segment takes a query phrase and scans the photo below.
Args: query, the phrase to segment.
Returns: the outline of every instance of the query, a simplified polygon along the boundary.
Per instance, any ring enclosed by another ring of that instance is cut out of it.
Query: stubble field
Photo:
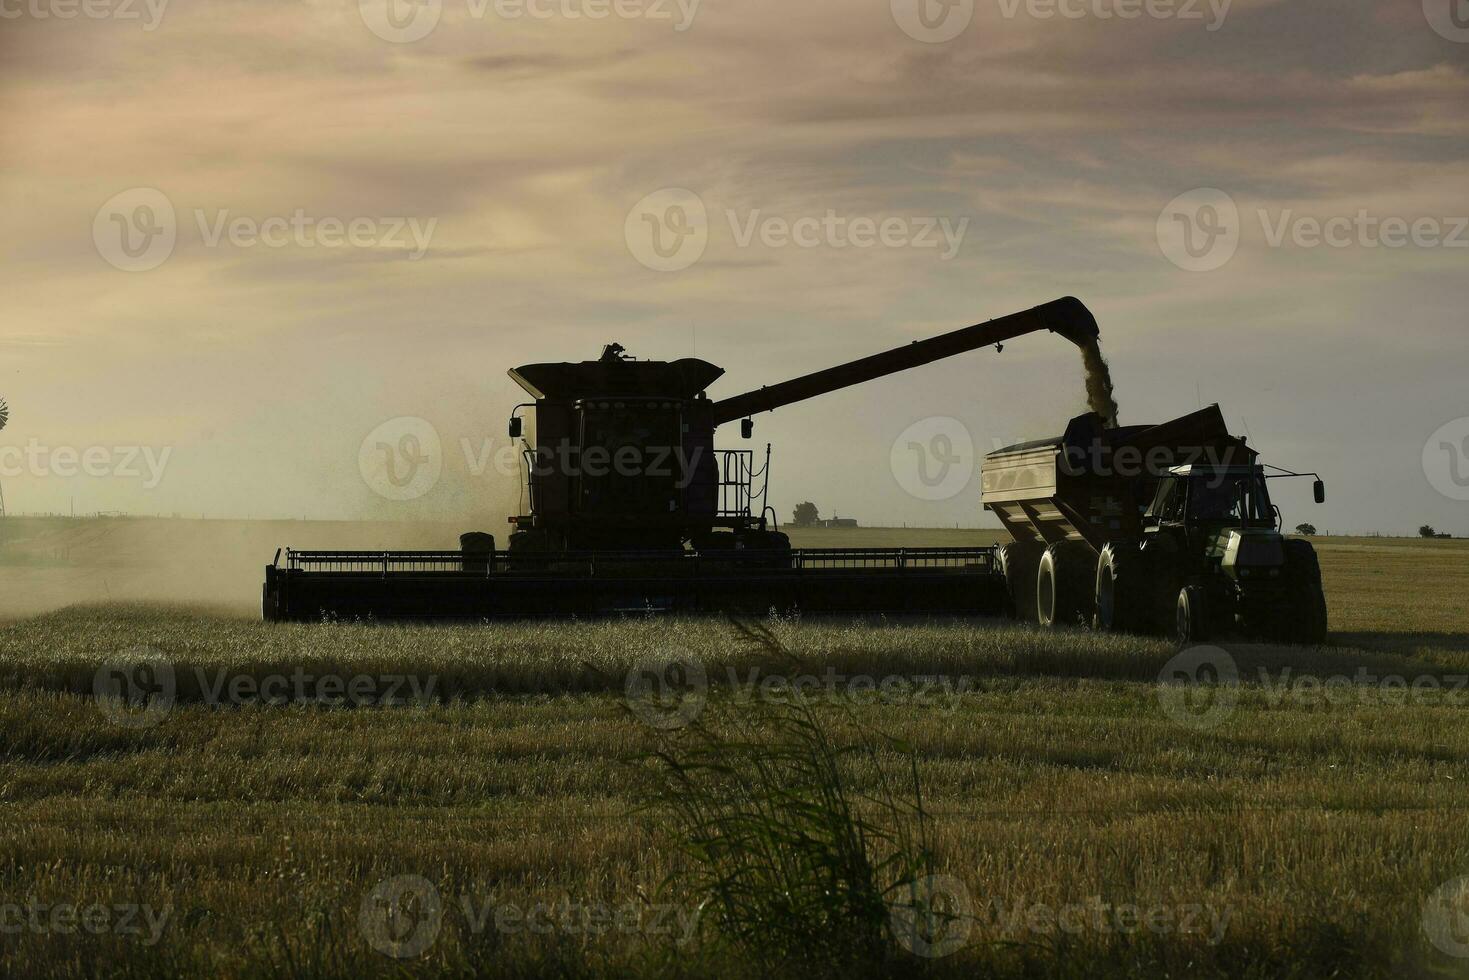
[[[1036,630],[996,622],[635,621],[446,627],[258,624],[244,601],[219,606],[98,601],[17,619],[0,630],[0,970],[9,975],[385,976],[427,972],[460,975],[759,975],[770,968],[759,948],[731,934],[688,852],[689,828],[658,794],[656,748],[678,757],[700,730],[778,739],[798,689],[831,746],[870,748],[840,759],[843,793],[879,824],[895,771],[904,806],[921,801],[928,865],[954,914],[906,932],[898,915],[880,952],[826,966],[850,974],[1280,976],[1469,975],[1469,906],[1451,884],[1469,871],[1469,544],[1457,541],[1318,539],[1331,614],[1332,642],[1319,650],[1221,643],[1234,684],[1176,685],[1178,651],[1162,641]],[[810,531],[796,545],[980,544],[990,532]],[[708,683],[642,694],[642,667],[697,660]],[[96,695],[117,670],[170,694],[141,706]]]

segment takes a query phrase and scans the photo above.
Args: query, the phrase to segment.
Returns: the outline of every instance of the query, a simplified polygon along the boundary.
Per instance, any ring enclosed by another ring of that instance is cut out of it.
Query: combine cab
[[[703,360],[636,361],[613,343],[593,362],[531,364],[509,372],[533,400],[517,407],[509,422],[510,437],[522,440],[530,512],[510,518],[514,528],[502,550],[486,532],[466,533],[457,552],[284,552],[266,570],[262,607],[267,620],[595,615],[628,611],[742,611],[998,613],[1006,599],[992,548],[792,549],[764,503],[770,449],[759,466],[751,450],[715,449],[715,429],[738,420],[743,438],[752,437],[753,415],[1042,330],[1056,333],[1084,349],[1095,348],[1099,330],[1081,302],[1067,298],[716,402],[705,391],[724,371]]]
[[[1228,434],[1218,406],[1161,425],[1107,428],[1095,414],[1076,417],[1060,439],[1017,445],[988,455],[983,468],[982,500],[1015,538],[997,551],[996,564],[1006,583],[1006,609],[1014,616],[1048,625],[1089,624],[1103,630],[1171,633],[1184,642],[1194,642],[1227,631],[1277,641],[1318,644],[1326,637],[1326,608],[1315,551],[1308,542],[1286,539],[1280,532],[1280,514],[1269,500],[1266,469],[1245,442]],[[1316,478],[1315,499],[1324,502],[1324,485]],[[1278,477],[1316,476],[1279,471]]]

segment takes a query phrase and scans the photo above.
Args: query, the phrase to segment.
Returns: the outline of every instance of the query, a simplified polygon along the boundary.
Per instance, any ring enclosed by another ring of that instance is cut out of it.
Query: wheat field
[[[1332,642],[1319,650],[1220,643],[1238,685],[1159,683],[1178,671],[1178,651],[1162,641],[1038,630],[999,622],[777,620],[755,624],[769,642],[751,643],[749,625],[705,619],[473,626],[263,625],[236,606],[98,601],[21,618],[0,629],[0,971],[12,976],[178,975],[342,977],[420,974],[519,976],[747,976],[773,972],[755,948],[733,944],[690,870],[684,828],[649,793],[652,750],[676,751],[696,728],[765,731],[767,713],[804,698],[834,745],[876,744],[874,753],[843,756],[843,780],[859,810],[886,789],[889,771],[911,772],[919,784],[932,870],[954,914],[828,973],[949,976],[1469,976],[1465,904],[1453,883],[1469,870],[1469,545],[1456,541],[1318,538],[1332,620]],[[809,531],[796,544],[984,543],[991,532]],[[647,668],[674,661],[703,671],[676,689],[644,687]],[[117,672],[163,691],[143,704],[108,697]]]

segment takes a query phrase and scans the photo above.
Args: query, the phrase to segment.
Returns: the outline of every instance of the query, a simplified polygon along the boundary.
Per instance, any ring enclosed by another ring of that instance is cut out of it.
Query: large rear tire
[[[1091,600],[1090,589],[1091,577],[1088,573],[1094,566],[1088,549],[1063,542],[1050,545],[1040,558],[1036,581],[1036,617],[1040,625],[1053,627],[1078,624],[1090,610]]]
[[[1320,645],[1325,642],[1328,629],[1328,617],[1318,558],[1311,543],[1299,540],[1288,540],[1286,544],[1287,572],[1291,602],[1291,615],[1283,636],[1288,642],[1304,645]]]
[[[1141,552],[1131,542],[1113,542],[1105,545],[1098,557],[1094,589],[1094,611],[1093,624],[1096,629],[1107,632],[1141,632],[1147,628],[1147,584],[1144,580]]]
[[[1007,615],[1016,619],[1034,621],[1035,613],[1035,591],[1037,568],[1043,547],[1035,542],[1020,542],[1012,541],[999,547],[996,557],[999,571],[1005,581],[1006,595],[1005,611]]]

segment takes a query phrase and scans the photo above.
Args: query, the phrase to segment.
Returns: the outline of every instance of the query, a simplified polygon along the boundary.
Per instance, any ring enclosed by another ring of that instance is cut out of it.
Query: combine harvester
[[[773,609],[821,613],[1027,614],[1033,609],[1047,573],[1065,575],[1062,603],[1038,618],[1047,623],[1080,621],[1093,603],[1074,594],[1086,550],[1103,551],[1109,539],[1091,530],[1110,513],[1111,503],[1069,503],[1086,483],[1046,483],[1045,465],[1016,462],[992,489],[987,473],[984,500],[1016,534],[1017,542],[997,548],[794,549],[767,514],[769,447],[758,467],[752,450],[714,449],[715,428],[738,420],[743,438],[751,438],[756,414],[1037,332],[1052,332],[1080,347],[1089,366],[1100,363],[1097,323],[1082,302],[1070,297],[716,402],[705,393],[724,370],[703,360],[634,361],[613,343],[596,362],[527,364],[509,374],[535,401],[515,407],[508,434],[522,438],[524,409],[533,413],[535,444],[522,452],[531,513],[515,516],[506,550],[485,532],[466,533],[455,551],[287,551],[266,568],[262,611],[268,621],[589,616],[631,612],[731,612],[761,614]],[[1013,452],[1058,458],[1055,440],[996,453],[990,460],[1003,472]],[[1152,623],[1127,604],[1126,615],[1105,618],[1109,628],[1142,628]],[[1137,512],[1117,525],[1115,538],[1137,530]],[[1101,415],[1073,421],[1108,433]],[[1007,486],[1024,496],[1005,509]],[[1248,526],[1251,548],[1263,529]]]

